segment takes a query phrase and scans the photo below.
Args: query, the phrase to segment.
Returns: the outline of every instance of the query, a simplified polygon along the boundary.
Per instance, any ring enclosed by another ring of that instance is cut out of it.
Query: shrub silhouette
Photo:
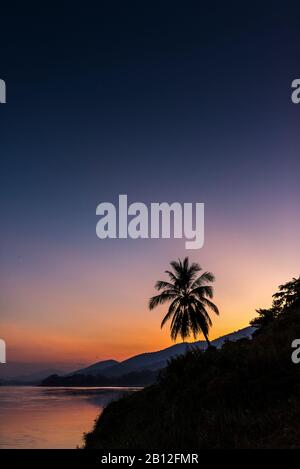
[[[259,331],[252,340],[245,339],[235,342],[227,342],[221,349],[209,348],[205,351],[193,350],[172,360],[167,367],[160,375],[157,383],[133,395],[128,396],[110,404],[96,422],[94,430],[85,436],[85,448],[119,448],[177,449],[200,448],[267,448],[300,447],[299,421],[300,417],[300,365],[295,365],[291,359],[291,343],[296,338],[300,338],[300,312],[299,297],[294,294],[294,299],[288,302],[283,298],[276,314],[272,321],[259,323]],[[300,281],[296,279],[294,287],[298,287]]]

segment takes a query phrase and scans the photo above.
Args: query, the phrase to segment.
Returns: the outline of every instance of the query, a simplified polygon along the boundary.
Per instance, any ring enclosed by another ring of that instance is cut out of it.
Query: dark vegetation
[[[293,351],[291,344],[294,339],[300,338],[300,277],[280,287],[278,293],[274,295],[272,307],[268,310],[258,310],[258,317],[251,322],[258,328],[252,340],[244,339],[237,342],[226,342],[221,350],[210,347],[204,352],[194,350],[171,361],[166,369],[161,372],[157,383],[131,395],[109,404],[95,424],[94,430],[85,436],[85,447],[110,449],[119,448],[175,449],[202,448],[300,448],[300,364],[292,363],[291,356]]]
[[[97,386],[146,386],[155,382],[157,378],[157,372],[149,370],[145,370],[143,371],[133,372],[115,377],[108,377],[100,374],[94,375],[75,374],[67,376],[51,375],[42,381],[41,386],[55,386],[59,387],[74,386],[84,387]]]

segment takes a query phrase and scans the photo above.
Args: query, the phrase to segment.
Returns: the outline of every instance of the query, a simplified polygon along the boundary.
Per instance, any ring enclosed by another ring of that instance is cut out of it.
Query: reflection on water
[[[139,388],[53,388],[31,387],[0,387],[0,448],[74,448],[82,445],[82,437],[83,433],[91,430],[95,419],[107,403],[129,392],[133,392]]]

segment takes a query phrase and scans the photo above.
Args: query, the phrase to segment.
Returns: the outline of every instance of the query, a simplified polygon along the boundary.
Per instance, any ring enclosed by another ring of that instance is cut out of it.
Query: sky
[[[164,308],[149,312],[147,305],[157,279],[162,279],[170,261],[187,256],[216,275],[214,300],[220,310],[220,317],[214,317],[210,337],[214,338],[248,325],[257,308],[269,306],[277,286],[299,275],[300,245],[299,188],[299,127],[300,107],[291,103],[291,81],[299,77],[300,9],[296,2],[253,2],[246,6],[234,1],[205,5],[199,2],[96,2],[88,6],[65,2],[56,8],[30,3],[13,10],[2,6],[0,78],[7,82],[7,103],[0,106],[0,146],[1,164],[0,187],[1,232],[0,255],[0,337],[6,340],[8,361],[35,363],[86,363],[109,358],[123,359],[141,352],[158,350],[171,345],[168,329],[159,329]],[[205,206],[205,243],[201,250],[186,251],[183,240],[101,240],[96,237],[96,206],[103,201],[117,203],[118,194],[127,194],[130,202],[203,202]]]

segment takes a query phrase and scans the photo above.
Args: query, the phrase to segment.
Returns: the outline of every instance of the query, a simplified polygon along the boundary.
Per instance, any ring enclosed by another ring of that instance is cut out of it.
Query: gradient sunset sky
[[[0,337],[6,340],[8,360],[30,362],[90,362],[110,358],[122,359],[141,352],[157,350],[172,345],[167,329],[159,330],[163,309],[148,312],[147,303],[157,279],[162,279],[170,261],[187,255],[216,276],[214,300],[221,312],[219,319],[214,317],[211,339],[246,326],[258,307],[268,307],[279,284],[299,275],[300,231],[299,202],[300,147],[299,138],[300,107],[291,103],[291,81],[300,77],[299,55],[300,51],[299,5],[293,2],[241,4],[237,2],[218,2],[216,6],[203,6],[201,2],[99,2],[99,7],[67,7],[64,2],[57,10],[46,10],[39,4],[14,12],[3,6],[1,30],[1,77],[7,83],[7,104],[0,105],[1,133],[1,264]],[[118,194],[127,194],[130,202],[205,202],[205,246],[199,251],[185,251],[183,240],[99,240],[96,236],[96,205],[104,201],[117,202]]]

